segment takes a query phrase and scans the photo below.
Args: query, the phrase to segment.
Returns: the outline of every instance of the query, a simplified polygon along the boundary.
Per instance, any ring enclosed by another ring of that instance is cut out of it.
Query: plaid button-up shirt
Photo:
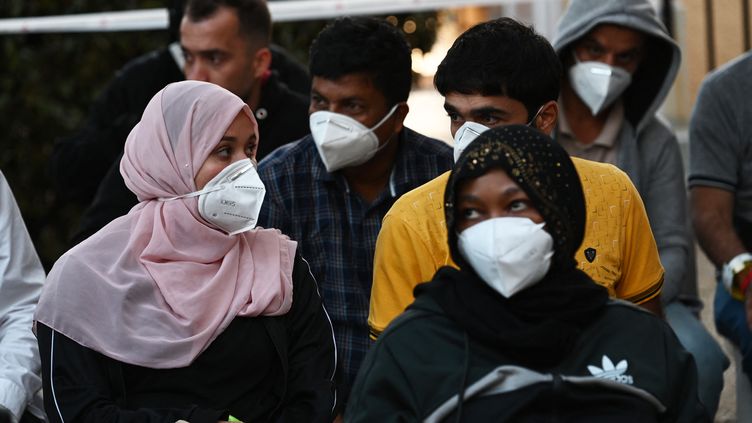
[[[389,184],[376,200],[369,204],[355,192],[350,190],[344,177],[338,172],[328,173],[323,165],[311,135],[277,149],[259,164],[259,173],[266,186],[266,195],[259,220],[259,226],[279,229],[298,242],[301,253],[308,261],[314,276],[321,287],[325,305],[330,315],[335,331],[340,365],[346,394],[352,384],[369,346],[367,319],[372,279],[375,244],[383,217],[400,195],[421,185],[451,168],[453,163],[452,148],[447,144],[405,128],[399,135],[401,145],[393,166]]]

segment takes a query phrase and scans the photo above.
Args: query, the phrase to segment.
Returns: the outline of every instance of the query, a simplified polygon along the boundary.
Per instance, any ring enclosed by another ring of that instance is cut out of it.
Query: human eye
[[[364,105],[358,102],[348,102],[345,106],[345,107],[348,112],[348,114],[355,115],[363,113],[365,109]]]
[[[592,56],[598,56],[602,54],[602,50],[599,47],[595,46],[590,46],[588,49],[588,53]]]
[[[478,209],[470,207],[465,207],[460,210],[460,215],[463,219],[468,220],[473,220],[478,219],[481,215],[480,211]]]
[[[617,55],[617,61],[622,65],[628,65],[632,63],[636,60],[637,60],[639,53],[634,51],[623,53]]]
[[[317,94],[311,94],[311,105],[313,109],[320,110],[326,109],[326,102],[324,98]]]
[[[194,55],[186,50],[183,50],[183,54],[185,62],[188,64],[192,64],[194,60]]]
[[[232,151],[229,145],[221,145],[215,149],[213,154],[220,158],[224,159],[227,158],[231,157],[232,153]]]
[[[213,52],[208,55],[209,62],[214,66],[217,66],[223,63],[224,59],[224,55],[221,53],[217,52]]]
[[[512,201],[509,205],[509,210],[512,212],[521,212],[526,211],[529,207],[528,203],[526,201],[520,200],[514,200],[516,201]]]
[[[457,122],[461,119],[460,118],[459,114],[455,112],[447,111],[447,115],[449,118],[451,122]]]
[[[489,127],[493,127],[501,122],[501,119],[495,115],[491,114],[484,114],[477,117],[476,122],[484,125]]]
[[[594,56],[600,56],[604,54],[604,50],[600,45],[593,43],[586,45],[586,50],[589,55]]]

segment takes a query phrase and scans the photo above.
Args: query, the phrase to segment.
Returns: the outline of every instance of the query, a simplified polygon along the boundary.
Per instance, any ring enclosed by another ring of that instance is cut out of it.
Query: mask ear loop
[[[391,109],[384,118],[375,125],[368,130],[372,132],[383,124],[396,110],[400,103],[396,103]],[[386,147],[391,141],[394,137],[394,132],[387,140],[384,144],[380,146],[374,151],[374,155]]]
[[[385,121],[391,117],[401,103],[396,103],[390,110],[377,124],[370,128],[368,129],[372,131],[375,130],[382,125]]]
[[[538,110],[531,120],[526,124],[526,126],[530,127],[534,129],[538,129],[536,125],[534,125],[535,119],[539,116],[545,105],[541,105]]]

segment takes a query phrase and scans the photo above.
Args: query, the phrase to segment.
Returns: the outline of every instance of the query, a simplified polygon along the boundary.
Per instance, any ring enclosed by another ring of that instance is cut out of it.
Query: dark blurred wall
[[[119,68],[129,60],[146,52],[166,45],[169,39],[168,31],[0,35],[0,168],[6,176],[13,190],[40,257],[48,270],[57,258],[69,247],[68,242],[77,225],[83,206],[64,202],[58,198],[52,188],[53,184],[47,172],[48,161],[55,139],[74,133],[84,121],[92,101]],[[166,7],[173,0],[33,0],[0,0],[0,18],[58,15]],[[307,63],[308,45],[324,25],[323,21],[275,24],[274,41],[286,48],[302,63]],[[408,29],[407,36],[413,46],[428,50],[435,39],[435,13],[423,13],[387,17],[394,25]]]

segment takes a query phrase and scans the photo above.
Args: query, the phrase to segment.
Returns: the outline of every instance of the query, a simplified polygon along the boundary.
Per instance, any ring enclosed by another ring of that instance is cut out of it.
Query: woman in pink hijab
[[[36,330],[42,358],[46,410],[51,422],[170,422],[213,423],[235,419],[242,421],[330,421],[335,401],[334,374],[336,354],[331,326],[307,264],[296,252],[296,244],[277,230],[254,228],[265,191],[253,161],[258,141],[256,121],[247,105],[229,91],[210,83],[186,81],[171,84],[155,95],[127,139],[120,169],[127,186],[139,197],[139,205],[63,255],[51,270],[36,312]]]

